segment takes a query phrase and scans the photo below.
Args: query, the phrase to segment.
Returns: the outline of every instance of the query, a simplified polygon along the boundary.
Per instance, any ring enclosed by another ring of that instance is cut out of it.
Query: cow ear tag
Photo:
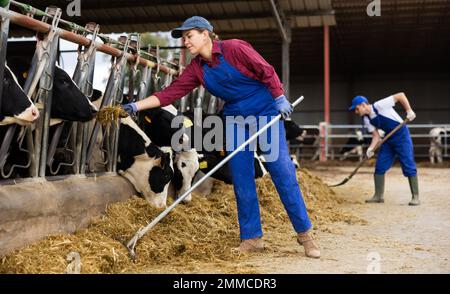
[[[207,167],[207,161],[203,161],[199,163],[199,169],[206,169]]]
[[[225,155],[225,151],[223,150],[220,151],[220,156],[224,157]]]
[[[193,124],[191,120],[187,118],[185,118],[183,122],[183,124],[185,128],[189,128],[189,127],[193,126]]]
[[[145,119],[149,124],[153,122],[151,120],[150,117],[146,116],[145,116]]]

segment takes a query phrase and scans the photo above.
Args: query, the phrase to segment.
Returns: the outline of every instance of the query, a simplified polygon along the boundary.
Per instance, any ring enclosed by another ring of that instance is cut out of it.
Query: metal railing
[[[302,129],[319,130],[319,135],[308,135],[304,138],[314,138],[314,144],[290,144],[291,153],[295,153],[298,159],[309,159],[314,160],[319,159],[321,151],[325,156],[325,160],[329,160],[339,159],[343,156],[340,151],[344,147],[355,147],[362,146],[365,156],[365,149],[369,146],[372,135],[363,132],[363,136],[367,141],[363,144],[348,144],[348,139],[353,138],[357,139],[356,130],[362,130],[361,124],[321,124],[323,131],[319,125],[299,125]],[[440,128],[447,130],[447,134],[441,135],[442,143],[439,147],[442,149],[442,158],[449,158],[450,154],[449,150],[450,146],[448,138],[450,137],[450,124],[407,124],[413,142],[415,159],[421,159],[430,157],[429,151],[431,144],[432,135],[430,135],[430,130],[434,128]],[[348,154],[347,158],[358,158],[359,154]]]
[[[158,51],[156,56],[141,50],[139,34],[131,34],[116,41],[105,35],[100,34],[98,25],[91,23],[83,27],[71,22],[61,19],[61,9],[52,7],[42,11],[28,5],[15,1],[11,1],[11,5],[0,7],[1,28],[0,43],[0,72],[3,73],[6,56],[6,46],[10,22],[37,32],[37,48],[30,67],[24,89],[27,95],[31,98],[37,92],[34,102],[40,102],[43,106],[41,117],[35,124],[35,128],[10,125],[0,144],[0,178],[8,178],[12,175],[15,168],[28,168],[30,177],[42,177],[57,174],[62,166],[70,166],[74,174],[83,174],[90,171],[86,169],[94,149],[100,149],[105,155],[106,160],[102,162],[107,172],[115,172],[117,161],[118,127],[111,125],[102,129],[106,150],[101,146],[95,144],[100,127],[96,122],[93,131],[89,132],[87,123],[71,122],[63,122],[50,139],[49,132],[50,109],[52,97],[52,81],[56,60],[58,39],[60,38],[79,45],[78,50],[78,63],[73,77],[74,81],[86,96],[91,97],[93,89],[92,85],[96,51],[111,55],[114,60],[104,97],[102,106],[121,103],[122,99],[125,68],[130,66],[130,83],[129,90],[133,93],[133,81],[137,79],[138,65],[141,69],[137,100],[148,96],[150,80],[159,78],[158,73],[164,73],[166,86],[171,82],[174,75],[178,75],[179,65],[160,58]],[[20,138],[19,147],[21,151],[27,153],[28,160],[26,165],[18,165],[13,162],[11,166],[5,167],[9,154],[9,148],[18,127],[26,129],[21,134],[26,134]],[[71,153],[71,160],[67,162],[61,162],[54,165],[54,156],[60,137],[61,132],[64,125],[70,127],[70,144],[63,147]],[[10,10],[13,5],[20,8],[26,15]],[[25,137],[27,149],[21,149]],[[97,42],[97,37],[101,39],[105,44]],[[157,71],[152,76],[152,67]],[[70,31],[60,28],[67,27]],[[35,16],[42,17],[40,21]]]

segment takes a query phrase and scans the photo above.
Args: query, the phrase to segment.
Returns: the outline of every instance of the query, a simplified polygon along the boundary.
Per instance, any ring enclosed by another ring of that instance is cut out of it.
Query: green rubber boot
[[[409,203],[410,206],[415,206],[420,205],[419,197],[418,180],[417,176],[411,176],[413,177],[408,177],[408,179],[412,196],[412,200]]]
[[[375,193],[372,198],[366,200],[365,202],[368,203],[384,203],[384,197],[383,199],[384,193],[384,189],[385,179],[384,175],[385,174],[381,175],[374,174],[375,192]]]

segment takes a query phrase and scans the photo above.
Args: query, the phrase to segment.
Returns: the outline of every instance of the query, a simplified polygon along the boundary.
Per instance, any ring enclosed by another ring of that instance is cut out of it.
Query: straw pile
[[[152,272],[152,269],[162,265],[187,266],[191,263],[206,262],[220,263],[246,259],[245,255],[241,255],[234,249],[239,243],[239,233],[237,224],[236,207],[232,187],[222,183],[216,183],[212,194],[206,198],[194,196],[193,201],[187,205],[179,205],[155,227],[139,240],[136,247],[137,260],[132,262],[124,245],[138,229],[144,226],[161,212],[150,207],[145,200],[134,196],[126,202],[113,204],[108,207],[105,216],[95,220],[87,229],[81,230],[72,235],[56,235],[37,242],[0,259],[0,273],[65,273],[69,263],[66,259],[69,253],[76,252],[81,256],[81,273],[109,273]],[[337,207],[342,201],[336,198],[335,194],[319,178],[302,169],[298,175],[310,214],[316,229],[324,230],[327,224],[338,221],[343,221],[351,223],[361,221],[351,215],[340,212]],[[261,211],[264,230],[267,234],[293,234],[290,223],[270,178],[266,178],[256,181],[261,205]]]

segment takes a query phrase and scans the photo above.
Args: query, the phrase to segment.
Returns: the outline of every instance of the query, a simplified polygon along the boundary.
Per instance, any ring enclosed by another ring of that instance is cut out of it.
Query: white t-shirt
[[[379,115],[381,115],[387,118],[391,119],[400,123],[403,121],[399,114],[394,110],[395,103],[394,96],[389,96],[389,97],[382,99],[378,101],[373,104],[371,112],[368,116],[372,119],[376,117],[377,115],[373,109],[374,106],[377,110]],[[365,115],[363,119],[364,125],[367,129],[369,133],[371,133],[376,130],[375,126],[373,126],[370,122],[369,118]]]

